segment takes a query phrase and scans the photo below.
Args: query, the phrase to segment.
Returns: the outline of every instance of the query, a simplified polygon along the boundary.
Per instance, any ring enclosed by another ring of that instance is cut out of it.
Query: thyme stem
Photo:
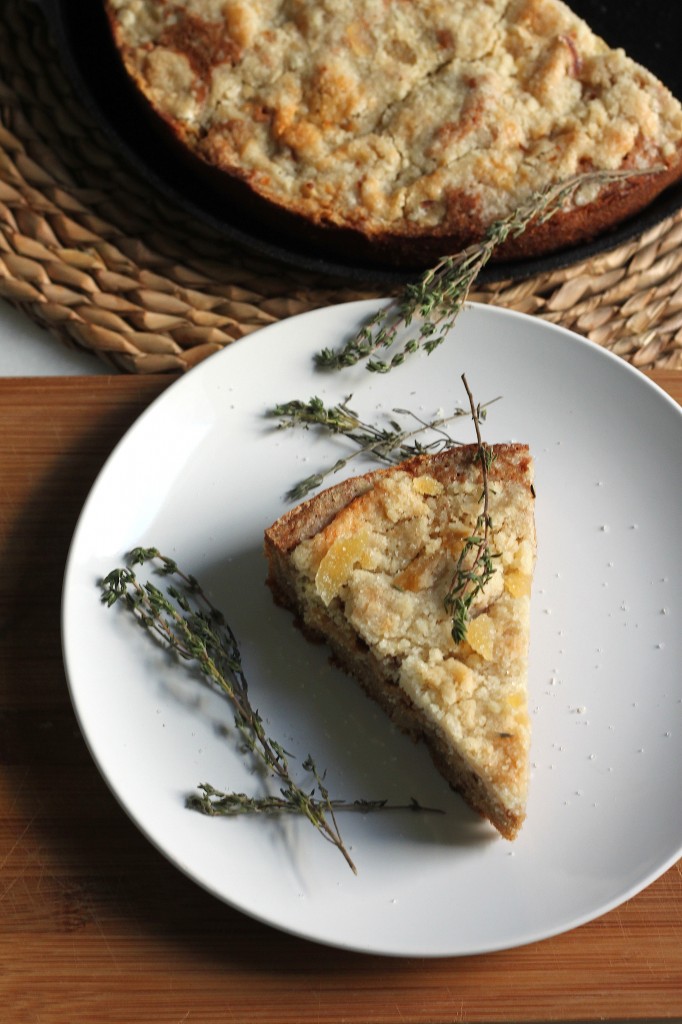
[[[338,810],[371,810],[398,809],[384,801],[333,801],[310,754],[302,763],[303,770],[311,776],[315,785],[312,790],[305,789],[295,781],[290,770],[288,754],[280,744],[266,733],[261,715],[252,705],[236,636],[223,615],[209,600],[196,578],[181,571],[175,561],[163,555],[155,548],[139,547],[130,552],[125,567],[112,570],[100,583],[102,601],[109,607],[120,603],[154,639],[181,660],[193,663],[212,686],[225,696],[232,705],[235,725],[246,748],[279,787],[279,796],[250,797],[242,793],[224,793],[207,784],[199,786],[200,793],[189,797],[186,806],[213,815],[293,813],[305,816],[324,838],[339,850],[354,873],[357,869],[342,838],[336,817]],[[165,592],[150,581],[140,582],[133,567],[148,563],[160,575],[170,579]],[[399,805],[404,809],[428,810],[413,800],[409,805]]]
[[[487,230],[481,241],[473,244],[456,254],[443,257],[416,281],[408,283],[390,303],[368,319],[356,335],[338,350],[325,348],[316,355],[315,362],[319,368],[340,369],[367,359],[366,368],[371,371],[385,373],[403,363],[408,355],[422,349],[428,354],[441,344],[450,331],[465,303],[473,282],[498,248],[508,239],[520,236],[532,222],[543,224],[561,210],[585,186],[610,184],[618,181],[656,172],[662,168],[643,170],[597,171],[581,174],[551,185],[533,194],[509,215],[494,222]],[[381,349],[391,349],[403,329],[407,330],[405,340],[389,359],[372,358]],[[407,331],[416,322],[413,331]]]
[[[480,462],[482,477],[482,510],[476,521],[474,532],[465,542],[458,559],[450,586],[444,600],[445,608],[452,613],[452,636],[457,644],[466,639],[470,610],[474,599],[484,588],[496,571],[492,560],[498,556],[491,551],[490,540],[492,525],[489,509],[489,470],[493,456],[491,449],[483,442],[480,426],[480,406],[476,405],[465,374],[461,378],[468,397],[477,439],[476,459]]]
[[[318,427],[333,435],[342,435],[356,446],[355,450],[339,459],[327,469],[310,475],[290,489],[286,496],[289,501],[298,501],[315,488],[321,485],[328,476],[338,472],[359,456],[369,456],[387,464],[394,464],[415,455],[451,447],[459,443],[451,437],[445,428],[456,419],[467,414],[467,410],[458,408],[449,416],[437,416],[429,422],[408,409],[397,408],[392,410],[393,414],[410,418],[417,426],[407,426],[392,418],[387,426],[380,427],[362,420],[348,404],[352,396],[348,395],[340,404],[328,407],[316,396],[306,402],[296,400],[276,405],[269,415],[279,417],[279,428],[284,429],[300,426],[305,428]],[[438,436],[432,441],[425,444],[416,439],[428,429]],[[488,406],[499,399],[493,399],[480,408],[480,416],[484,418]]]

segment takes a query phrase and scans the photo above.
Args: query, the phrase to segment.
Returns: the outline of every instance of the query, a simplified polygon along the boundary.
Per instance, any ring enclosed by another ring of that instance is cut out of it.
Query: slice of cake
[[[531,581],[535,559],[533,464],[527,445],[507,444],[488,447],[492,459],[488,473],[489,579],[470,602],[463,641],[453,639],[453,612],[446,599],[455,581],[463,581],[468,570],[478,576],[471,539],[481,535],[482,471],[479,446],[468,445],[410,459],[400,465],[343,481],[284,514],[265,532],[265,551],[269,567],[268,583],[277,602],[292,610],[305,633],[325,640],[340,664],[357,678],[404,732],[425,742],[439,771],[473,808],[489,819],[504,837],[513,839],[524,821],[528,781],[530,732],[527,685]]]

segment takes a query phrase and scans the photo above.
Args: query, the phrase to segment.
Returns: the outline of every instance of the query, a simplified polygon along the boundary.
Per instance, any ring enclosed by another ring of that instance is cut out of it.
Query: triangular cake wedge
[[[505,838],[514,839],[525,817],[529,769],[530,728],[527,685],[531,584],[535,561],[533,461],[525,444],[489,445],[492,458],[489,474],[490,545],[495,573],[471,605],[466,640],[456,643],[452,635],[452,618],[444,603],[464,544],[474,534],[482,508],[482,475],[478,445],[463,446],[413,458],[398,465],[343,481],[287,512],[265,532],[265,552],[269,568],[268,583],[277,602],[292,610],[304,632],[327,643],[340,664],[355,677],[403,731],[426,744],[439,771],[473,808],[487,818]]]

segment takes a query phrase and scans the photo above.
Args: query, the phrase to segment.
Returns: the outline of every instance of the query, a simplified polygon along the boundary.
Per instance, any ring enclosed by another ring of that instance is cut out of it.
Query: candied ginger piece
[[[526,596],[530,596],[531,588],[531,578],[528,574],[515,570],[506,573],[504,579],[504,584],[505,588],[510,595],[515,598]]]
[[[429,495],[436,496],[442,494],[444,489],[443,485],[433,477],[426,475],[414,477],[413,483],[413,487],[416,492],[423,495]]]
[[[328,605],[348,580],[356,565],[368,569],[373,567],[374,560],[367,530],[363,530],[351,535],[338,537],[329,548],[320,562],[315,578],[315,587],[323,602]]]
[[[488,661],[493,658],[494,635],[495,630],[493,620],[487,615],[484,612],[469,622],[467,629],[466,639],[470,647],[483,658]]]

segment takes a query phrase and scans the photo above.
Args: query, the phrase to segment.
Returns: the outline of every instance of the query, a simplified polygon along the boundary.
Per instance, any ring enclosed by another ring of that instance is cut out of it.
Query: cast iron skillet
[[[286,265],[357,283],[396,284],[414,277],[415,273],[338,262],[310,251],[309,247],[291,236],[278,235],[247,220],[236,202],[227,203],[219,189],[194,175],[161,132],[155,131],[136,91],[121,68],[109,36],[100,0],[37,0],[49,21],[61,61],[78,97],[88,107],[96,122],[127,163],[157,189],[166,199],[231,242]],[[648,0],[571,0],[570,6],[613,46],[620,46],[659,77],[678,97],[682,97],[682,62],[679,54],[680,16],[677,2],[653,4]],[[480,281],[517,280],[564,267],[613,248],[636,237],[682,207],[682,183],[672,187],[638,215],[594,241],[546,257],[489,265],[480,276]]]

